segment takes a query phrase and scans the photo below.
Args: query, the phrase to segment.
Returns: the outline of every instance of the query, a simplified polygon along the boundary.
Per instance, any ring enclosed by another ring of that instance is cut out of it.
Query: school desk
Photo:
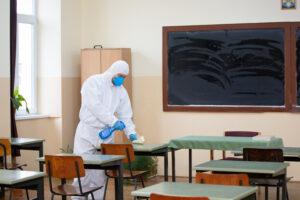
[[[141,189],[131,192],[132,196],[140,198],[150,198],[151,193],[155,193],[163,195],[178,196],[186,196],[190,197],[197,196],[203,196],[207,197],[211,200],[254,200],[256,195],[257,187],[234,186],[205,184],[184,183],[168,182],[164,182],[157,184]]]
[[[135,155],[142,156],[163,156],[164,158],[164,180],[167,181],[168,181],[168,144],[133,144],[133,147]],[[100,147],[97,147],[97,150],[100,150]]]
[[[114,170],[118,170],[119,177],[117,182],[115,179],[115,194],[116,200],[123,200],[123,174],[122,161],[125,157],[126,156],[118,155],[105,155],[95,154],[93,155],[81,155],[81,156],[83,160],[85,169],[96,169],[109,170],[107,169]],[[43,165],[45,161],[44,157],[40,157],[35,160],[39,161]],[[73,156],[76,154],[56,154],[58,155],[62,155],[64,156],[69,155]],[[64,183],[66,182],[62,182],[62,184]],[[66,199],[64,198],[62,197],[62,199]]]
[[[248,174],[250,178],[276,179],[281,180],[282,182],[282,200],[286,200],[286,172],[289,165],[288,163],[276,162],[266,162],[244,161],[239,161],[219,160],[213,160],[195,166],[192,168],[198,172],[202,172],[211,171],[215,173],[244,173]]]
[[[26,171],[20,170],[6,170],[0,169],[0,186],[3,187],[15,188],[19,188],[23,189],[28,188],[32,189],[37,190],[37,198],[40,200],[44,200],[44,176],[47,174],[43,172]]]
[[[43,155],[43,142],[46,140],[42,139],[24,138],[10,138],[11,147],[14,149],[27,150],[31,150],[40,152],[39,153],[39,157],[42,157]],[[40,164],[39,167],[40,172],[44,171],[43,170],[43,164]]]
[[[182,149],[189,149],[189,182],[192,183],[192,149],[198,149],[219,150],[237,150],[243,147],[272,147],[279,148],[283,147],[283,142],[281,138],[273,138],[270,140],[254,140],[250,137],[237,137],[215,136],[187,136],[183,137],[177,138],[169,140],[169,147],[172,153],[172,181],[175,182],[175,150]]]

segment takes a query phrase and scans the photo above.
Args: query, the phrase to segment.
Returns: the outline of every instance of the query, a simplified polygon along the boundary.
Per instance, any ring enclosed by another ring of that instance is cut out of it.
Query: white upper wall
[[[38,47],[37,52],[38,60],[37,64],[38,72],[38,77],[61,77],[61,0],[38,0],[37,3],[38,30]]]
[[[101,44],[105,47],[128,47],[132,49],[132,63],[134,76],[161,76],[162,72],[162,26],[222,24],[243,23],[271,22],[290,21],[300,21],[300,11],[298,7],[296,10],[281,10],[280,5],[280,1],[268,0],[234,0],[230,1],[226,0],[209,1],[189,0],[111,0],[82,0],[82,48],[91,47],[96,44]]]
[[[62,9],[61,18],[61,28],[62,34],[61,32],[62,60],[62,77],[80,77],[80,51],[81,45],[80,41],[81,39],[80,35],[81,13],[81,0],[62,0],[61,3],[61,11]]]
[[[9,0],[1,0],[0,3],[0,23],[1,27],[0,36],[0,67],[0,77],[9,77],[10,75],[10,35],[9,37],[10,31],[10,5]]]

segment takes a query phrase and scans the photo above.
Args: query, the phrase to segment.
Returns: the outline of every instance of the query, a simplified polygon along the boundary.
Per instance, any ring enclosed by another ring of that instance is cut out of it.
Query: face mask
[[[113,79],[113,81],[114,85],[117,86],[121,86],[122,85],[124,81],[124,77],[120,76],[116,77]]]

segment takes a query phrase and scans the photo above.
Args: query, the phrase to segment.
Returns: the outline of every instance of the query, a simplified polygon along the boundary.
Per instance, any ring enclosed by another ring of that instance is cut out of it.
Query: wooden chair
[[[205,197],[189,197],[175,196],[171,196],[163,195],[152,193],[150,196],[150,200],[209,200],[209,198]]]
[[[134,181],[134,190],[136,190],[137,186],[137,181],[139,177],[140,181],[141,179],[142,187],[145,187],[142,176],[148,172],[146,171],[133,171],[131,167],[131,163],[135,161],[135,157],[133,148],[132,144],[101,144],[101,150],[102,154],[115,155],[124,155],[125,157],[122,161],[122,163],[128,163],[129,170],[123,170],[123,179],[133,179]],[[118,177],[118,172],[115,170],[106,170],[105,172],[107,176],[108,177],[106,181],[105,188],[104,196],[103,199],[105,200],[105,198],[108,182],[108,178],[113,178],[116,180]],[[133,198],[136,199],[136,198],[137,197]]]
[[[248,131],[225,131],[224,134],[224,136],[237,137],[252,137],[257,136],[262,134],[260,132]],[[226,157],[226,151],[223,150],[222,152],[222,156],[223,160],[243,160],[243,158],[233,157]]]
[[[55,195],[61,195],[65,197],[68,196],[84,196],[87,200],[90,193],[93,200],[94,198],[93,192],[102,188],[104,186],[98,187],[92,187],[86,186],[82,188],[80,178],[85,176],[85,171],[83,161],[80,156],[61,156],[49,155],[45,155],[46,170],[49,177],[49,181],[50,191],[52,193],[51,200],[53,200]],[[66,183],[53,187],[52,182],[52,177],[62,179],[62,182],[66,182],[66,179],[71,178],[78,178],[79,187],[74,186],[70,184],[66,184]]]
[[[196,183],[203,184],[211,184],[224,185],[243,186],[249,186],[249,178],[247,174],[215,174],[199,173],[200,172],[196,173]]]
[[[255,161],[274,162],[284,162],[284,158],[282,149],[276,149],[272,148],[265,149],[267,148],[244,148],[243,151],[243,160],[250,161]],[[277,200],[279,200],[279,187],[282,187],[282,182],[277,180],[254,179],[253,179],[252,181],[256,183],[256,185],[263,186],[265,186],[265,199],[268,199],[268,186],[273,186],[277,187]],[[291,180],[292,177],[290,177],[285,180],[287,181]],[[288,192],[286,192],[286,196],[288,200],[289,199],[288,194]]]
[[[27,166],[27,164],[20,164],[13,162],[13,160],[11,154],[12,153],[11,149],[11,145],[9,139],[0,139],[0,157],[4,158],[2,163],[0,163],[0,169],[13,170],[19,169],[22,170],[24,169],[22,167]],[[7,157],[10,156],[11,156],[11,162],[9,163],[8,164]],[[26,190],[26,195],[28,200],[29,200],[29,196],[27,188]],[[10,188],[10,200],[12,197],[12,188]],[[4,196],[4,187],[2,187],[1,190]]]

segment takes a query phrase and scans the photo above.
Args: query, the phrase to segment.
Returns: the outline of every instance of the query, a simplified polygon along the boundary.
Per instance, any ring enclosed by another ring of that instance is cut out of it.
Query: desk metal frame
[[[151,152],[143,151],[134,151],[135,155],[142,156],[163,156],[164,158],[164,181],[168,181],[168,147],[163,147],[165,148],[158,149]]]
[[[13,184],[0,184],[1,187],[15,188],[22,189],[30,189],[37,190],[37,198],[34,198],[40,200],[44,200],[44,177],[40,177],[38,178],[37,178],[30,180],[19,183]]]
[[[43,142],[44,142],[42,139],[41,141],[37,141],[32,143],[24,144],[11,142],[11,147],[14,149],[25,150],[29,150],[38,151],[39,153],[39,157],[43,157]],[[41,162],[39,165],[39,171],[42,172],[43,172],[43,165]]]

